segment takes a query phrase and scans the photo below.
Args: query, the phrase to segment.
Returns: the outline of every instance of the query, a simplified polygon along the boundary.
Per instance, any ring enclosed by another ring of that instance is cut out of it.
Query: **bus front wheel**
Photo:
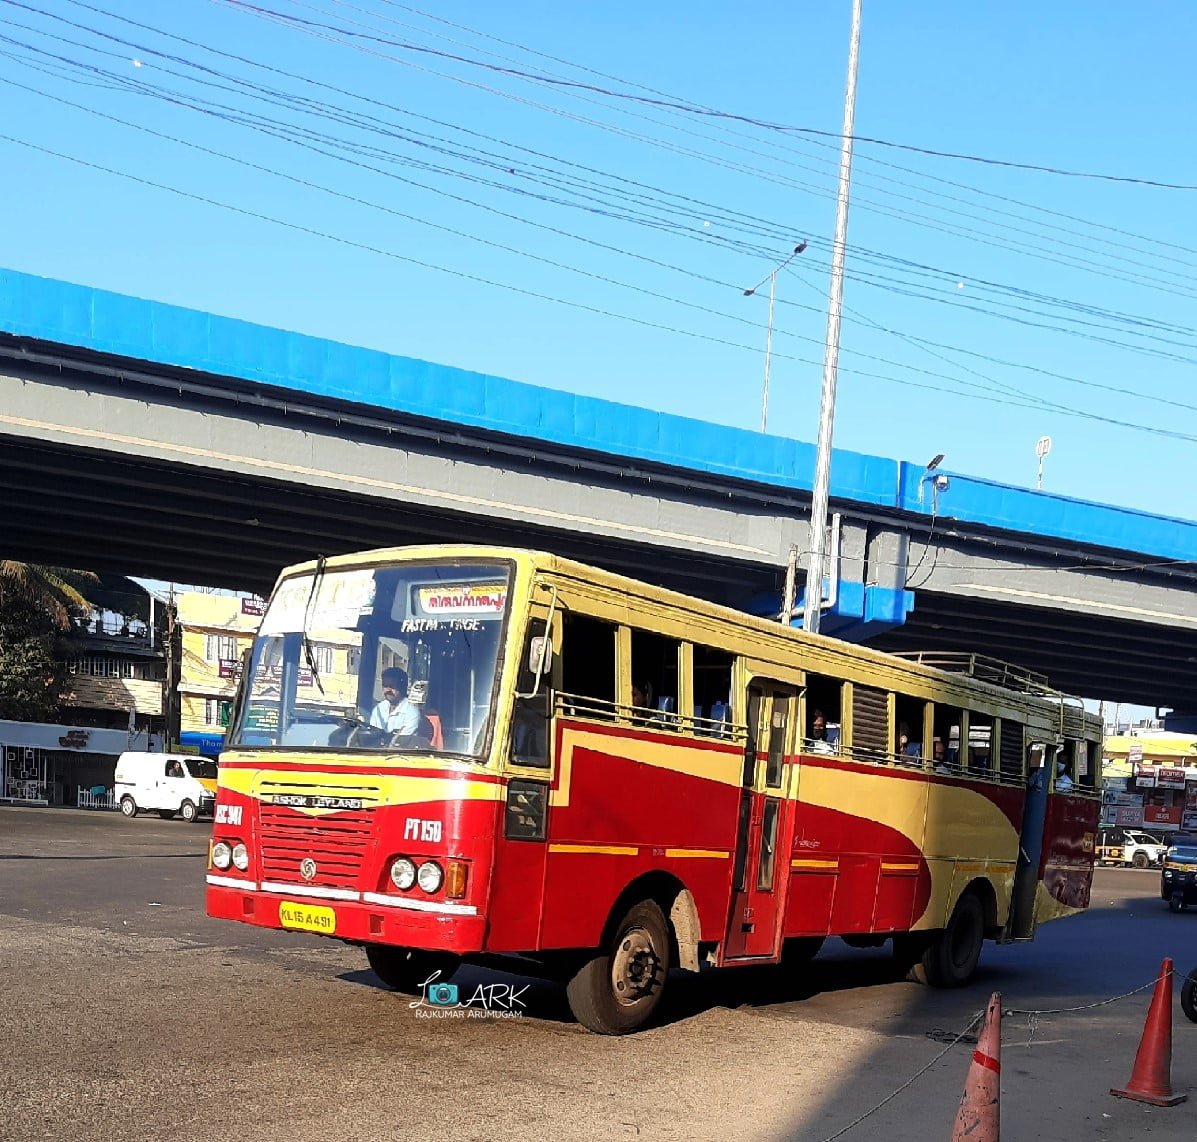
[[[433,952],[385,945],[367,944],[365,950],[370,967],[383,983],[394,990],[411,994],[422,994],[426,985],[448,982],[460,964],[460,957],[448,952]]]
[[[643,1025],[659,1005],[670,963],[671,943],[667,924],[661,908],[652,900],[642,900],[631,907],[615,926],[601,953],[586,962],[567,984],[567,999],[575,1019],[590,1031],[602,1034],[626,1034]]]
[[[945,929],[932,938],[913,967],[911,974],[915,980],[933,987],[946,988],[962,986],[971,978],[977,966],[984,938],[984,910],[978,895],[967,891],[959,900]]]

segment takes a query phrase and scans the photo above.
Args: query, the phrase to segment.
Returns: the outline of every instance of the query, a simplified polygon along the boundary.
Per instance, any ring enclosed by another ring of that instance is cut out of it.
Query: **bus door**
[[[1035,933],[1035,908],[1042,856],[1051,776],[1049,765],[1055,751],[1042,743],[1034,743],[1028,749],[1027,787],[1007,936],[1014,940],[1031,940]]]
[[[791,825],[786,788],[785,758],[793,752],[789,747],[797,716],[798,690],[765,680],[754,680],[748,688],[746,744],[733,877],[733,890],[724,958],[773,957],[779,948],[789,862],[778,855],[788,851],[788,836]]]

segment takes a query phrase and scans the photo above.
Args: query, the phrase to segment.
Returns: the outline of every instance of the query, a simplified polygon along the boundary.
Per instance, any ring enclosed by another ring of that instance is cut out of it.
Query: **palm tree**
[[[0,559],[0,600],[5,597],[30,603],[49,617],[57,629],[64,632],[71,630],[73,612],[87,612],[92,606],[83,592],[87,586],[99,583],[99,577],[91,572]]]

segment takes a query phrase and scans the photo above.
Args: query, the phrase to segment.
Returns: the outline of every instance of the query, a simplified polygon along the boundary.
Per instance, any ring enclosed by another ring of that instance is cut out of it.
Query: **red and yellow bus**
[[[446,981],[462,960],[510,962],[521,973],[566,979],[570,1009],[592,1031],[621,1034],[642,1024],[658,1006],[669,970],[803,961],[831,934],[864,946],[893,940],[895,954],[929,985],[959,986],[972,975],[984,941],[1030,940],[1038,924],[1088,907],[1099,808],[1101,725],[1035,676],[973,658],[892,656],[800,631],[547,554],[489,546],[398,548],[307,563],[282,573],[249,656],[221,770],[207,880],[207,910],[215,917],[320,934],[363,946],[374,973],[397,990],[418,990],[431,976]]]

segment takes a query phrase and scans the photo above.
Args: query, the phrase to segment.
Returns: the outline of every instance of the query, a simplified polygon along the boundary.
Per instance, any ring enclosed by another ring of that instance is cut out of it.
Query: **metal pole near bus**
[[[845,252],[851,171],[854,114],[862,0],[854,0],[844,111],[835,233],[832,257],[827,332],[821,397],[820,418],[810,531],[810,562],[807,574],[803,624],[805,630],[817,632],[820,626],[823,572],[825,561],[831,454],[838,360]]]

